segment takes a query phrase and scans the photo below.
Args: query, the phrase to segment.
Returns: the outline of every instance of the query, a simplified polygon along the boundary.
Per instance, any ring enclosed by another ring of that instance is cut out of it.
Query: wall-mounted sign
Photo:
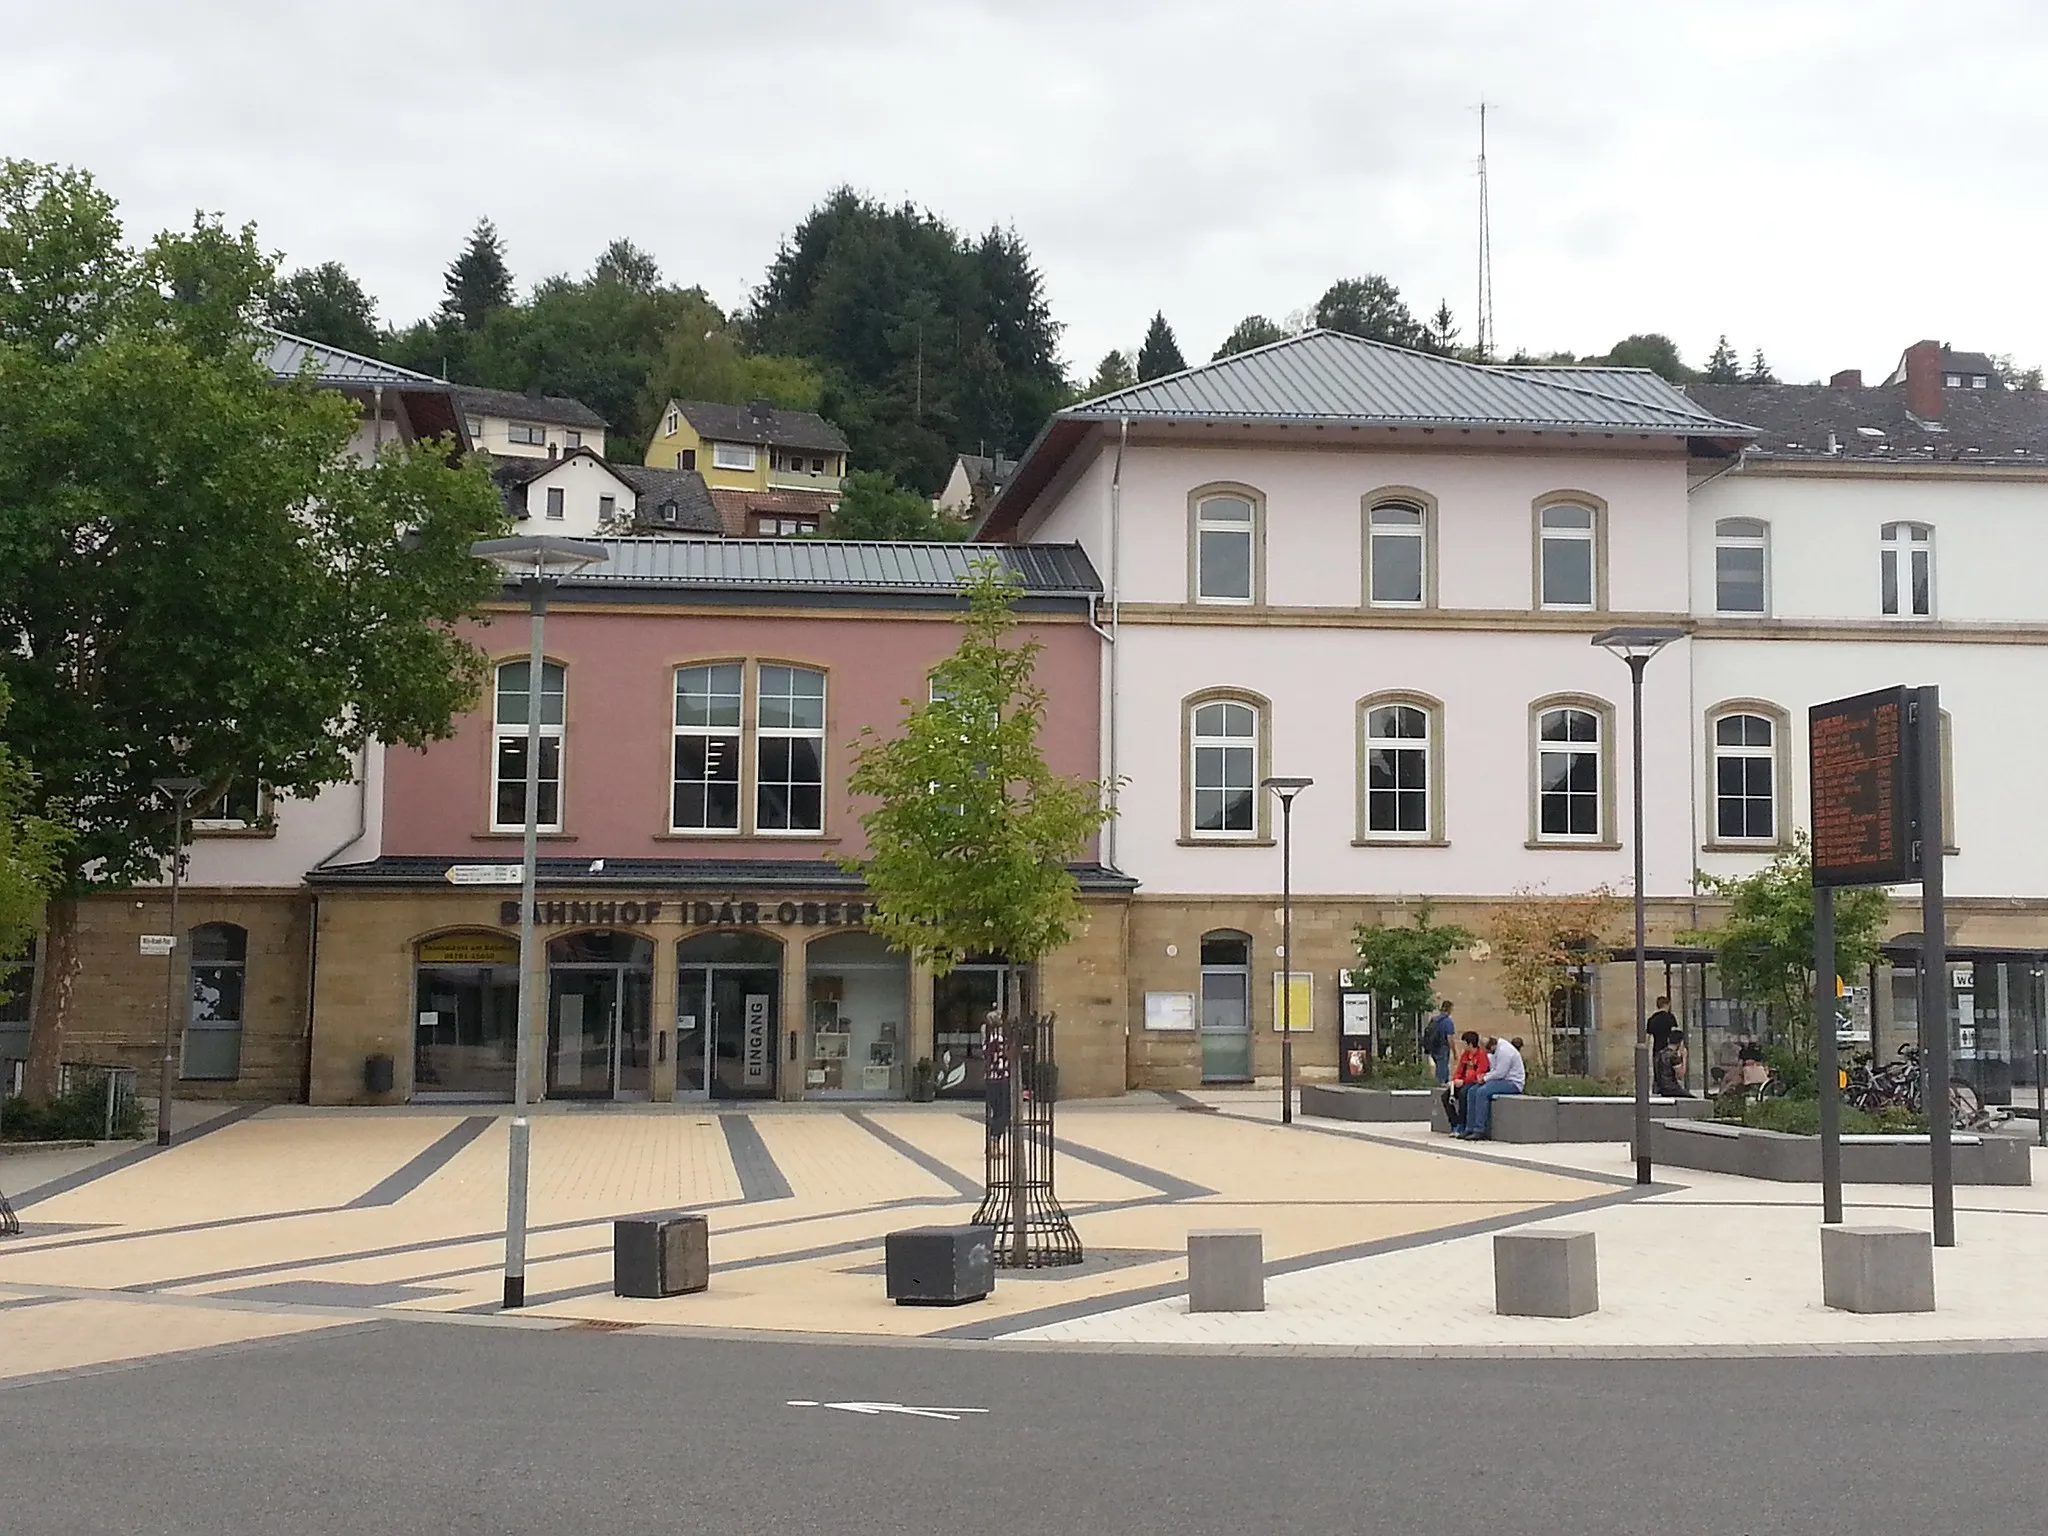
[[[1812,806],[1813,883],[1823,887],[1899,884],[1919,880],[1921,871],[1915,854],[1914,733],[1909,724],[1908,689],[1897,687],[1811,706],[1809,713],[1809,766]]]
[[[1284,1021],[1288,1032],[1303,1032],[1312,1029],[1313,976],[1307,972],[1275,973],[1273,980],[1273,1004],[1272,1029],[1282,1031]],[[1287,1004],[1291,993],[1291,1007]]]
[[[868,904],[861,901],[736,901],[666,901],[658,899],[536,900],[533,917],[538,926],[639,925],[667,921],[702,927],[727,926],[866,926]],[[519,924],[520,904],[515,900],[500,904],[500,922],[509,927]]]
[[[518,941],[508,935],[485,933],[456,933],[423,940],[418,947],[418,960],[423,964],[516,965],[518,961]]]
[[[1340,1032],[1344,1037],[1369,1039],[1373,1034],[1373,995],[1369,992],[1346,988],[1340,994]]]
[[[765,1087],[768,1083],[771,1042],[769,1036],[769,997],[764,994],[747,994],[744,1003],[744,1026],[742,1060],[742,1082],[749,1087]]]
[[[519,864],[452,865],[444,876],[449,883],[460,886],[517,885],[523,881],[523,867]]]
[[[175,950],[175,935],[139,935],[139,948],[141,956],[150,957],[169,957]]]
[[[1194,993],[1162,991],[1145,993],[1144,1028],[1148,1031],[1180,1032],[1193,1031],[1196,1027]]]

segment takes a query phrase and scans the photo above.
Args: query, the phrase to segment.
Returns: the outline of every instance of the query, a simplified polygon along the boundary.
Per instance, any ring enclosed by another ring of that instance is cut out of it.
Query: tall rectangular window
[[[525,790],[529,696],[529,662],[522,660],[500,664],[496,673],[493,805],[493,830],[523,830],[526,818]],[[541,831],[561,830],[561,778],[564,717],[564,670],[560,664],[549,662],[543,665],[539,720],[539,762],[536,823]]]
[[[1881,526],[1881,610],[1884,615],[1898,617],[1931,617],[1931,528],[1923,524],[1899,522]]]
[[[1544,507],[1540,514],[1539,563],[1540,604],[1541,608],[1590,609],[1596,606],[1597,536],[1595,511],[1589,506],[1562,504]]]
[[[763,664],[758,670],[758,716],[756,750],[756,829],[763,832],[818,832],[823,830],[823,775],[825,704],[825,674],[802,668]]]
[[[1719,520],[1715,526],[1716,612],[1727,614],[1761,615],[1767,613],[1767,523],[1756,519],[1734,518]]]
[[[599,496],[598,510],[600,522],[609,523],[616,515],[616,497],[609,495]]]
[[[1539,718],[1537,776],[1539,836],[1546,839],[1598,841],[1602,831],[1602,745],[1600,716],[1587,709],[1559,708],[1544,711]]]
[[[737,832],[740,828],[742,693],[743,668],[738,662],[677,669],[676,673],[672,815],[671,831]]]
[[[1373,605],[1422,606],[1425,600],[1425,511],[1419,506],[1401,503],[1391,503],[1373,507],[1369,515],[1369,599]]]
[[[563,520],[565,515],[565,492],[563,487],[548,487],[546,491],[546,518],[550,520]]]
[[[1216,701],[1197,705],[1190,714],[1192,831],[1196,838],[1247,838],[1256,834],[1259,711],[1248,702]]]
[[[1368,836],[1427,838],[1430,832],[1430,715],[1424,708],[1409,704],[1389,704],[1366,709],[1366,831]]]
[[[232,1080],[238,1077],[244,1012],[247,931],[234,924],[210,923],[190,931],[188,971],[189,1003],[184,1033],[180,1076],[187,1080]]]
[[[1774,723],[1767,717],[1749,714],[1723,715],[1714,722],[1715,784],[1715,832],[1718,840],[1769,841],[1776,837],[1775,796],[1776,768]]]
[[[1253,504],[1243,496],[1223,495],[1204,498],[1197,508],[1196,533],[1197,598],[1202,602],[1251,603],[1255,592],[1256,524]]]

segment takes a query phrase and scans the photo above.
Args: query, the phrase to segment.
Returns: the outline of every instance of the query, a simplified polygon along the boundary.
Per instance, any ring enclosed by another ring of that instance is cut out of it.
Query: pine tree
[[[1739,357],[1723,332],[1709,357],[1704,370],[1704,377],[1707,382],[1717,384],[1732,384],[1742,382],[1742,375]]]
[[[1751,384],[1768,385],[1780,382],[1772,372],[1760,347],[1754,353],[1746,381]]]
[[[1093,377],[1082,389],[1081,399],[1091,399],[1129,388],[1138,381],[1131,358],[1121,351],[1112,350],[1100,361]]]
[[[1456,351],[1456,342],[1459,332],[1447,300],[1440,300],[1439,307],[1429,321],[1424,342],[1425,348],[1448,355]]]
[[[1149,326],[1136,361],[1137,380],[1144,382],[1184,370],[1187,366],[1170,327],[1161,312],[1157,312]]]
[[[513,302],[512,279],[505,260],[503,242],[490,219],[479,219],[464,250],[448,268],[444,278],[445,298],[442,310],[443,317],[468,331],[478,330],[492,311],[509,306]]]

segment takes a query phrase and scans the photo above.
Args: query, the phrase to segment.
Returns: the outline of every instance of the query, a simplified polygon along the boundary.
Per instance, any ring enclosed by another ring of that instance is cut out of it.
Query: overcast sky
[[[1918,337],[2047,362],[2048,6],[2037,0],[1699,0],[1100,0],[541,3],[537,0],[358,0],[353,4],[203,0],[66,0],[8,28],[0,59],[0,153],[87,166],[121,201],[133,235],[184,222],[200,207],[252,222],[291,265],[339,258],[368,286],[385,321],[410,321],[439,303],[441,271],[478,216],[498,222],[519,282],[586,267],[609,238],[625,234],[727,307],[743,302],[785,233],[835,184],[925,205],[966,231],[1014,224],[1042,268],[1070,367],[1083,375],[1163,308],[1191,361],[1206,358],[1239,316],[1307,307],[1333,277],[1380,271],[1422,312],[1447,298],[1469,338],[1475,274],[1477,102],[1490,101],[1497,332],[1506,348],[1597,350],[1632,330],[1665,330],[1697,364],[1721,332],[1798,381],[1852,365],[1877,374]]]

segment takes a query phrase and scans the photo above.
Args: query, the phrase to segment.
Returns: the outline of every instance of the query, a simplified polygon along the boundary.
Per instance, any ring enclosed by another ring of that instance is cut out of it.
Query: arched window
[[[1258,591],[1261,508],[1253,492],[1235,488],[1218,488],[1192,496],[1192,583],[1194,600],[1201,603],[1253,604]]]
[[[526,818],[525,787],[530,663],[525,659],[501,663],[496,671],[494,772],[492,827],[502,831],[524,830]],[[543,662],[539,722],[539,763],[536,822],[541,831],[560,831],[562,826],[561,786],[565,691],[565,669],[556,662]]]
[[[1264,759],[1263,703],[1245,695],[1192,700],[1185,708],[1188,747],[1187,832],[1192,840],[1243,841],[1258,839],[1261,823],[1258,786]]]
[[[236,924],[212,923],[193,928],[189,934],[188,1010],[183,1042],[181,1077],[190,1080],[231,1080],[238,1077],[244,1013],[247,932]]]
[[[1762,615],[1768,612],[1767,568],[1768,564],[1768,524],[1761,519],[1727,518],[1715,523],[1715,551],[1716,611],[1723,614]]]
[[[1780,833],[1777,794],[1780,735],[1777,721],[1759,712],[1731,711],[1719,714],[1712,722],[1714,769],[1714,839],[1719,842],[1775,843]]]
[[[1600,577],[1603,553],[1600,547],[1600,515],[1595,506],[1576,500],[1559,500],[1538,505],[1536,580],[1539,609],[1590,610],[1602,607]]]
[[[1373,607],[1425,607],[1429,601],[1429,514],[1419,502],[1389,498],[1370,506],[1367,516],[1367,598]]]
[[[1608,734],[1605,709],[1561,701],[1538,706],[1536,713],[1535,790],[1535,831],[1538,842],[1597,843],[1606,841],[1608,805],[1606,752]]]
[[[1932,531],[1930,525],[1908,522],[1882,524],[1880,558],[1881,610],[1884,615],[1903,618],[1930,617],[1932,612]]]
[[[1422,696],[1380,695],[1360,701],[1362,783],[1360,841],[1427,841],[1441,838],[1440,791],[1443,773],[1440,759],[1441,705]]]

